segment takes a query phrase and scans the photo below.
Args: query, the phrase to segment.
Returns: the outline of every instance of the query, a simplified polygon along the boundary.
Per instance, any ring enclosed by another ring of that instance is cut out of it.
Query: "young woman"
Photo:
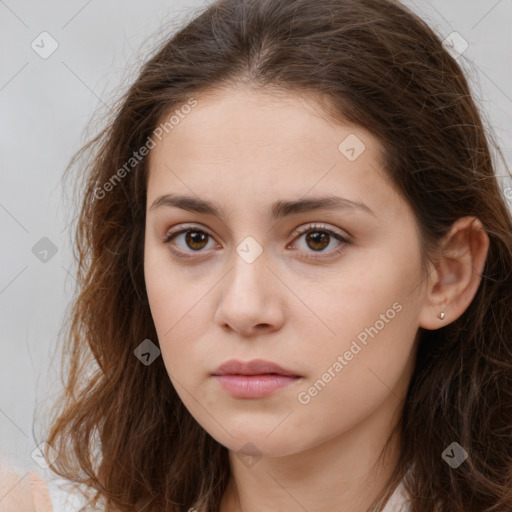
[[[125,97],[112,123],[86,148],[92,159],[80,166],[84,179],[77,239],[79,293],[75,301],[67,339],[68,370],[66,391],[46,437],[49,463],[62,482],[72,482],[98,510],[161,512],[351,511],[476,512],[512,510],[512,219],[495,171],[489,140],[460,66],[429,27],[400,4],[390,0],[221,0],[209,6],[162,46],[147,63]],[[36,496],[46,489],[33,473]],[[63,494],[50,483],[54,504]]]

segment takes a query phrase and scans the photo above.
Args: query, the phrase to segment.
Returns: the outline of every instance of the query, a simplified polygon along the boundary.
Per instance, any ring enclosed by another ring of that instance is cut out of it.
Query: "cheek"
[[[144,271],[146,288],[151,312],[156,329],[159,335],[169,329],[172,318],[171,312],[174,311],[177,303],[176,296],[176,288],[179,283],[175,283],[171,286],[168,269],[164,262],[156,250],[146,246],[144,261]]]
[[[195,373],[199,368],[204,357],[196,341],[201,339],[211,316],[205,294],[214,283],[208,287],[207,283],[197,284],[184,268],[172,265],[167,250],[156,247],[145,246],[144,269],[146,287],[151,313],[156,330],[163,360],[171,379],[175,376],[180,383],[184,379],[188,382],[194,379]]]
[[[346,308],[342,313],[334,307],[331,317],[331,327],[336,331],[336,336],[322,343],[321,348],[307,340],[303,340],[304,356],[309,363],[310,372],[306,381],[294,397],[295,419],[322,418],[319,426],[304,420],[305,437],[316,435],[319,428],[325,436],[348,430],[358,424],[388,401],[395,401],[407,384],[413,368],[414,355],[413,351],[415,334],[417,329],[412,312],[405,301],[395,301],[397,294],[383,291],[370,297],[367,293],[352,296],[353,300],[344,302]]]
[[[412,251],[398,259],[396,254],[390,253],[386,256],[381,252],[370,258],[360,259],[354,267],[338,275],[335,280],[330,280],[328,288],[322,294],[310,295],[310,305],[329,329],[325,329],[317,320],[315,325],[327,333],[320,345],[311,334],[300,344],[304,350],[304,355],[311,364],[311,372],[308,384],[318,383],[319,397],[317,404],[341,400],[347,406],[358,408],[357,403],[363,404],[381,397],[381,393],[387,394],[400,377],[411,358],[416,332],[419,303],[413,291],[421,266]],[[317,392],[312,388],[310,396]]]
[[[349,349],[351,339],[358,339],[363,345],[371,339],[385,338],[384,333],[388,332],[388,338],[395,339],[405,321],[411,328],[415,323],[409,321],[416,306],[414,302],[413,283],[418,280],[420,265],[413,250],[400,257],[391,251],[376,250],[368,253],[358,253],[349,259],[345,259],[343,267],[322,279],[316,286],[301,290],[300,283],[295,290],[301,296],[315,316],[313,322],[310,315],[303,316],[302,321],[307,333],[308,325],[314,324],[317,334],[321,333],[323,337],[340,341],[336,348],[341,349],[345,343]]]
[[[192,310],[200,300],[202,294],[186,271],[171,262],[171,256],[165,247],[161,247],[155,242],[148,242],[145,247],[144,262],[144,272],[146,288],[152,316],[158,335],[164,335],[181,319],[186,321],[187,311]]]

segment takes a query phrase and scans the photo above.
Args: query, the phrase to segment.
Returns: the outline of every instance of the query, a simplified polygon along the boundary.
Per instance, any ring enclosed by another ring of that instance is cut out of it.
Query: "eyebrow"
[[[340,209],[345,210],[357,210],[371,215],[376,217],[375,213],[364,203],[350,200],[336,196],[327,196],[315,198],[303,199],[291,201],[277,201],[273,203],[271,210],[271,220],[277,220],[289,216],[311,211]],[[158,197],[151,205],[150,210],[154,210],[161,207],[177,207],[195,213],[212,215],[223,219],[227,218],[226,211],[216,203],[196,197],[171,194],[165,194]]]

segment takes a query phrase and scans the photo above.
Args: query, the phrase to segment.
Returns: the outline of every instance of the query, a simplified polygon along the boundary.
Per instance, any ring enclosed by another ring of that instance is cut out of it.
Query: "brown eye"
[[[185,242],[190,249],[197,250],[201,250],[206,244],[209,235],[201,231],[195,230],[193,231],[191,230],[186,231]]]
[[[179,256],[186,257],[191,257],[193,252],[200,253],[205,253],[205,248],[212,237],[210,234],[193,226],[188,227],[186,226],[180,230],[176,230],[168,234],[163,244],[168,244],[172,252]]]
[[[326,248],[329,244],[330,239],[330,235],[326,232],[320,231],[309,231],[306,237],[306,242],[311,249],[318,250],[320,251]]]
[[[309,225],[304,229],[295,231],[293,235],[298,235],[295,240],[303,257],[318,260],[322,258],[327,258],[336,256],[346,249],[346,246],[351,244],[349,236],[346,238],[339,233],[327,228],[322,225]],[[331,249],[327,249],[333,242],[336,244]]]
[[[352,242],[340,234],[323,226],[311,225],[301,231],[299,230],[293,233],[298,235],[295,240],[303,240],[299,251],[304,258],[316,259],[333,257],[339,255]],[[211,234],[194,226],[181,226],[181,228],[169,233],[163,242],[168,245],[171,251],[177,256],[183,258],[193,258],[195,252],[197,256],[204,254],[205,256],[212,253],[206,250],[209,241],[215,242]],[[333,242],[337,243],[333,248],[329,249]]]

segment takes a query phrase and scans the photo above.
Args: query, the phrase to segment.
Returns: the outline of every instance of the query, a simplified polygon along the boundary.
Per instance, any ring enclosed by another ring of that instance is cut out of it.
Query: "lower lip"
[[[277,390],[286,386],[299,379],[299,377],[274,374],[262,374],[260,375],[219,375],[215,376],[224,390],[234,397],[239,398],[259,398],[267,396]]]

